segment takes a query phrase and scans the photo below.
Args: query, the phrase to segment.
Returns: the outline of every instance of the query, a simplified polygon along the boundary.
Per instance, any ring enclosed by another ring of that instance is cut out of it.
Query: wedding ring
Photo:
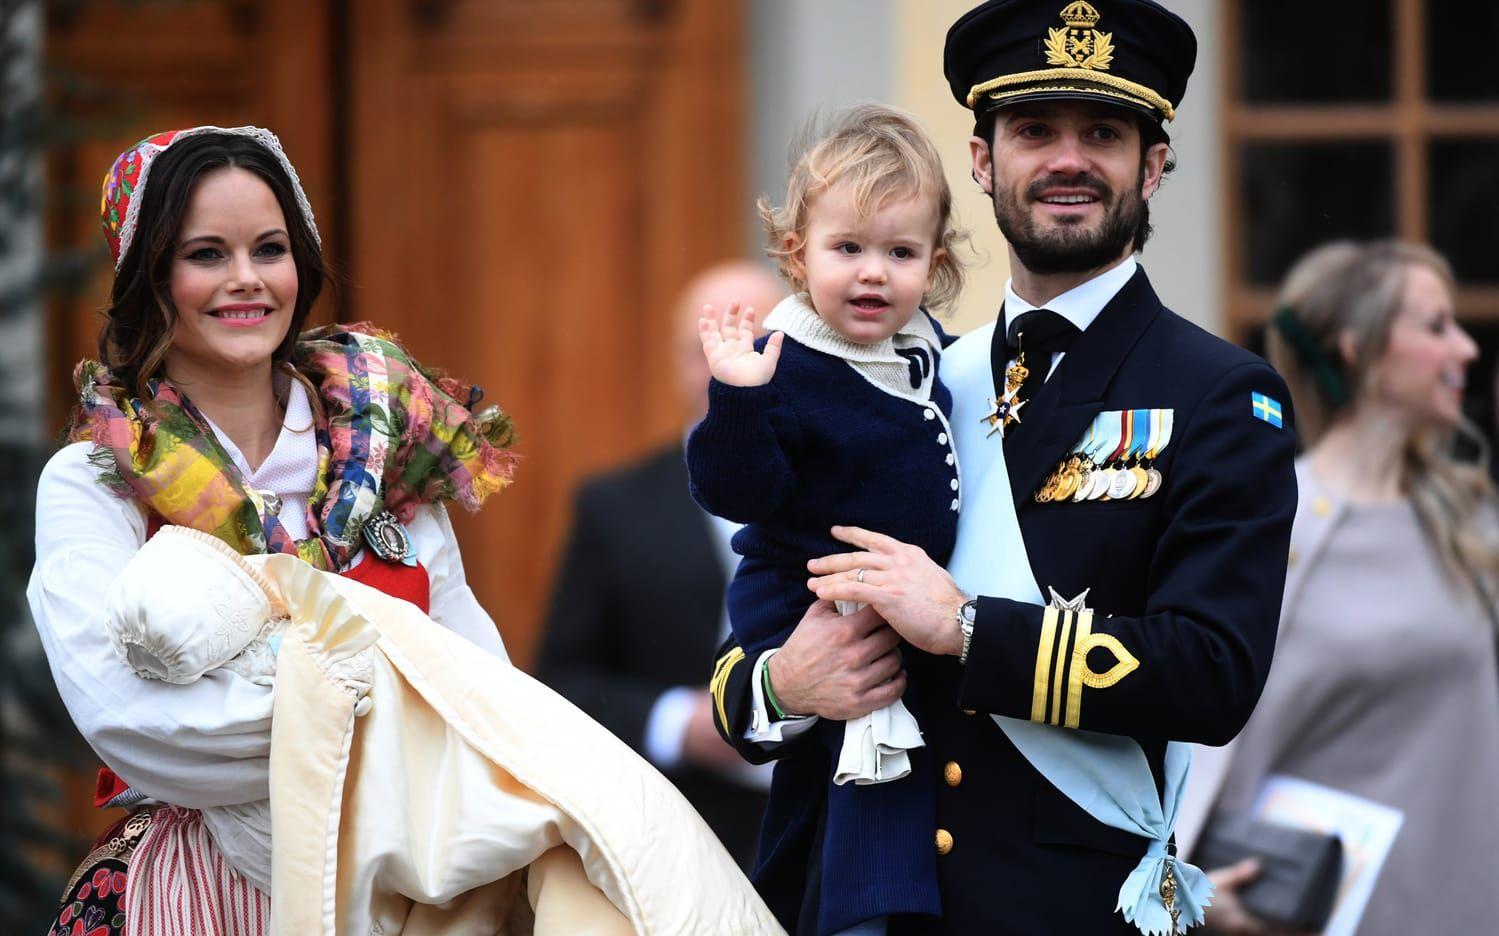
[[[864,568],[857,569],[856,582],[861,584],[864,582],[865,570]]]

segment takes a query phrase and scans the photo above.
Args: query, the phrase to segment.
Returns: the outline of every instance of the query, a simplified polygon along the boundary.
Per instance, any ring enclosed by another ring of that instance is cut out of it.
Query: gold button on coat
[[[946,855],[952,851],[954,844],[953,836],[947,830],[938,828],[935,834],[935,844],[939,855]]]
[[[957,787],[962,781],[963,774],[960,766],[957,762],[950,761],[944,767],[943,774],[945,782],[952,787]]]

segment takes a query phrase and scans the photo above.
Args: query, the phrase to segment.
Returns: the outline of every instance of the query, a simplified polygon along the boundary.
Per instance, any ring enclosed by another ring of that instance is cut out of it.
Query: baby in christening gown
[[[276,689],[270,764],[272,800],[202,810],[203,821],[229,863],[272,896],[272,923],[282,932],[481,932],[525,890],[535,913],[535,933],[780,932],[769,911],[703,822],[668,782],[602,727],[508,663],[490,659],[409,604],[286,555],[242,556],[213,536],[171,525],[162,529],[132,559],[106,596],[106,630],[119,656],[138,676],[182,685],[226,671]],[[281,818],[273,848],[272,813]]]
[[[155,537],[136,554],[106,594],[106,628],[117,654],[139,676],[179,685],[189,684],[216,670],[230,671],[258,685],[273,686],[276,669],[276,647],[289,617],[276,589],[252,563],[212,536],[182,527],[172,527],[169,535]],[[202,808],[203,823],[231,866],[265,892],[271,889],[271,824],[269,799],[242,804]],[[342,663],[351,687],[369,688],[368,655],[354,655]]]

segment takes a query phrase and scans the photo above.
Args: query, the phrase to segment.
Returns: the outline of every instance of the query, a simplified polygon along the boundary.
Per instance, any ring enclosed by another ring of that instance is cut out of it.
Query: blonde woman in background
[[[1290,775],[1397,808],[1405,818],[1356,932],[1362,935],[1491,932],[1499,913],[1499,722],[1499,688],[1492,595],[1499,570],[1494,492],[1483,464],[1460,463],[1450,454],[1455,435],[1478,436],[1460,410],[1466,372],[1478,350],[1454,317],[1454,278],[1448,263],[1430,248],[1395,242],[1331,244],[1306,256],[1288,276],[1269,338],[1269,357],[1291,388],[1306,451],[1297,466],[1300,499],[1274,666],[1254,716],[1219,764],[1194,776],[1215,808],[1245,811],[1270,775]],[[1219,888],[1206,920],[1215,932],[1241,934],[1278,932],[1243,908],[1237,894],[1259,871],[1251,861],[1214,873]]]

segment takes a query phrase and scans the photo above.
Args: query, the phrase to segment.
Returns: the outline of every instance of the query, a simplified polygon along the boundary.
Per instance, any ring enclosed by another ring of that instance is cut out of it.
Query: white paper
[[[1272,823],[1339,836],[1342,840],[1343,872],[1332,914],[1322,936],[1353,936],[1375,886],[1376,880],[1403,823],[1403,811],[1335,789],[1285,775],[1274,775],[1267,780],[1252,809],[1253,818]]]

